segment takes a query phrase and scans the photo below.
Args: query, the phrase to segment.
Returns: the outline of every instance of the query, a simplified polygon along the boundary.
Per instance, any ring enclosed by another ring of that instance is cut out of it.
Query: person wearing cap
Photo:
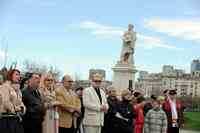
[[[181,102],[176,98],[176,94],[177,94],[176,90],[172,89],[168,91],[168,97],[165,101],[163,105],[163,109],[165,112],[167,116],[168,122],[168,127],[167,132],[170,133],[179,133],[179,128],[183,126],[184,122],[183,115],[183,107]]]
[[[106,95],[104,91],[102,90],[101,85],[103,79],[101,75],[97,73],[93,75],[92,76],[91,83],[91,87],[85,88],[83,91],[83,104],[85,108],[84,119],[83,118],[84,132],[87,133],[101,133],[101,129],[104,124],[104,115],[108,110],[109,107],[108,106]]]
[[[153,108],[147,112],[146,117],[145,115],[144,129],[144,133],[166,133],[167,131],[167,118],[165,113],[161,107],[160,104],[160,99],[161,101],[160,97],[156,97],[152,102],[152,104]]]

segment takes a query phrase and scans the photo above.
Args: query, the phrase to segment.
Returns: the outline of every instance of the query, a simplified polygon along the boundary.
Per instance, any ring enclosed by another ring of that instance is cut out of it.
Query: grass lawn
[[[200,112],[186,112],[184,113],[185,119],[185,125],[184,129],[192,130],[196,130],[200,131]]]

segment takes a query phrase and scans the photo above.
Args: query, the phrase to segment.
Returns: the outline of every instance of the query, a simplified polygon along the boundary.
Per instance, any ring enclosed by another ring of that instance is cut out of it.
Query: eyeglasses
[[[169,95],[176,95],[176,93],[169,93]]]
[[[53,81],[53,79],[46,79],[46,81]]]
[[[65,82],[69,82],[70,83],[75,82],[71,80],[67,81],[63,81]]]
[[[97,83],[101,83],[103,81],[99,80],[94,80],[93,82]]]

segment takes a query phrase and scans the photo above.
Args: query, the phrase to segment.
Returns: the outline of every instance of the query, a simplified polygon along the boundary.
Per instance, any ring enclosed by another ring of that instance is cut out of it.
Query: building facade
[[[193,71],[193,73],[185,73],[185,71],[180,69],[174,69],[173,66],[172,66],[166,65],[168,66],[163,66],[163,69],[161,73],[149,73],[144,71],[140,72],[139,71],[139,76],[138,81],[136,84],[136,89],[143,90],[145,96],[149,97],[151,94],[160,95],[166,89],[177,89],[177,95],[180,96],[185,96],[200,97],[200,71]]]

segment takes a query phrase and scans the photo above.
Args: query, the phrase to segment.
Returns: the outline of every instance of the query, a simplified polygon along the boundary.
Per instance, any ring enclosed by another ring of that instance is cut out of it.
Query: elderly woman
[[[115,125],[116,123],[115,132],[118,133],[132,133],[133,131],[132,125],[133,125],[134,112],[133,111],[131,102],[132,98],[131,93],[128,89],[126,89],[122,91],[121,94],[122,101],[118,104],[117,109],[115,115],[116,119],[114,123]]]
[[[21,115],[23,115],[24,114],[26,109],[22,101],[22,95],[20,89],[19,90],[20,84],[19,86],[20,78],[20,71],[16,69],[14,69],[8,72],[8,79],[0,88],[0,93],[1,97],[0,102],[1,102],[0,107],[0,111],[1,115],[0,120],[0,131],[3,133],[22,133],[24,132],[23,127],[21,121],[22,123]]]
[[[44,98],[45,106],[47,109],[44,122],[43,123],[43,133],[58,133],[58,117],[57,107],[59,104],[58,100],[57,102],[56,100],[56,96],[54,86],[54,81],[55,81],[52,75],[52,74],[49,73],[47,74],[42,75],[41,79],[40,88],[41,94],[42,94]]]

